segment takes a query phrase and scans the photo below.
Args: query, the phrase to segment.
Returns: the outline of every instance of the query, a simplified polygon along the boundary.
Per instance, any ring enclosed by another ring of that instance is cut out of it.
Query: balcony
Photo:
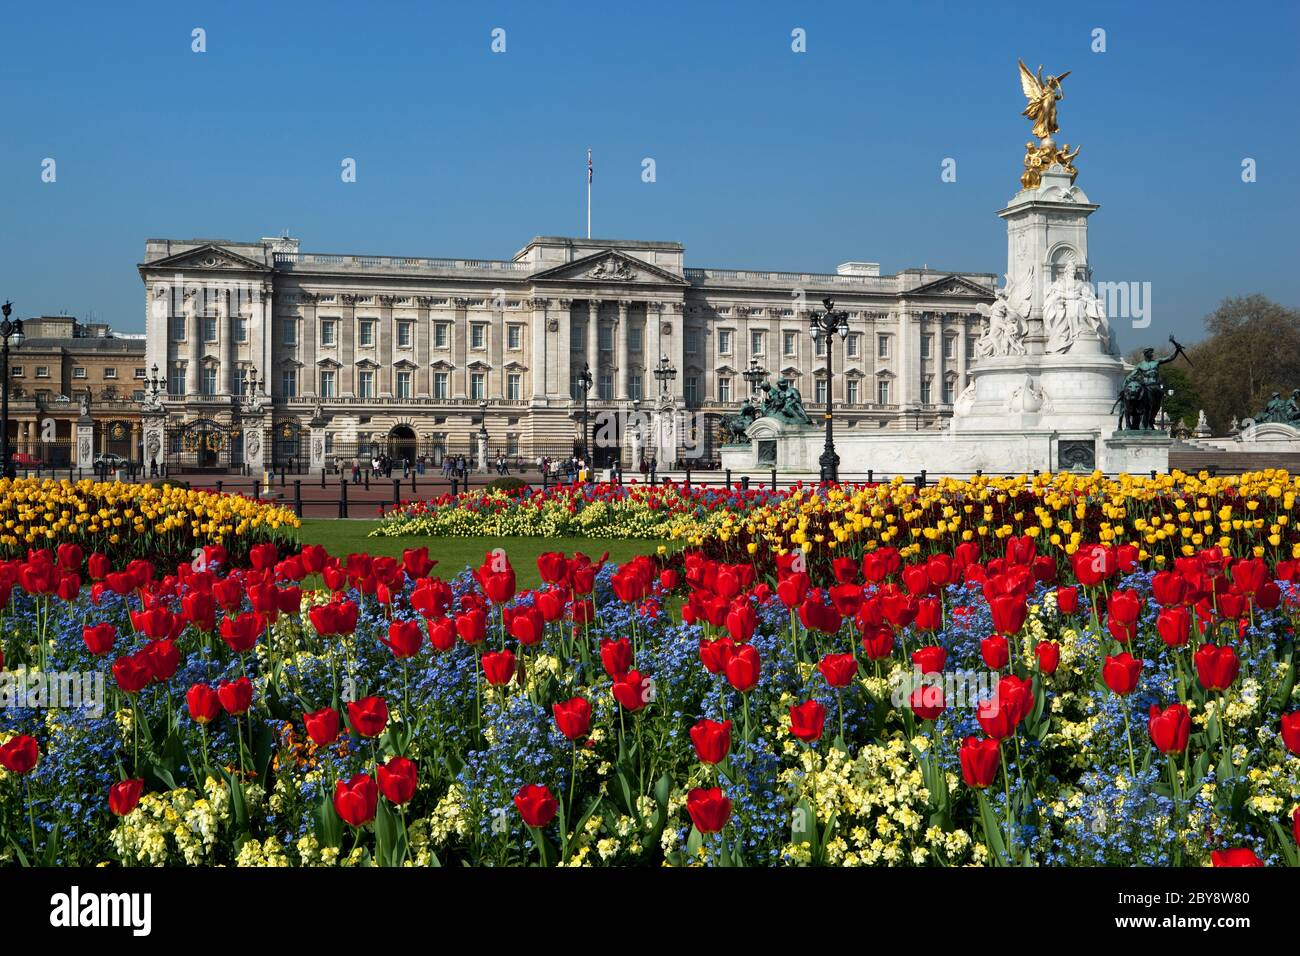
[[[532,271],[532,264],[510,260],[480,260],[342,255],[307,253],[274,253],[274,266],[284,272],[329,273],[430,275],[476,273],[513,273],[525,275]]]

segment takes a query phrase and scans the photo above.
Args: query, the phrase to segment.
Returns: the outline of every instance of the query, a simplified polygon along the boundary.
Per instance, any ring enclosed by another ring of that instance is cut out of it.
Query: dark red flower
[[[703,763],[712,765],[720,762],[728,756],[731,742],[730,732],[732,726],[730,721],[717,722],[707,719],[702,719],[690,728],[689,734],[698,758]]]
[[[416,764],[407,758],[400,756],[394,756],[385,763],[377,765],[378,788],[391,804],[400,805],[409,802],[416,792],[418,775]]]
[[[553,704],[552,708],[557,727],[563,736],[570,741],[575,741],[589,733],[591,721],[591,704],[582,696],[576,696],[568,700]]]
[[[337,710],[332,707],[325,707],[315,711],[304,714],[304,724],[309,737],[316,746],[327,746],[336,740],[340,731],[340,716]]]
[[[353,729],[362,737],[371,738],[379,736],[383,731],[388,721],[388,709],[385,699],[375,696],[369,696],[355,701],[347,702],[348,720]]]
[[[528,827],[536,829],[544,828],[552,822],[558,812],[558,802],[549,789],[543,784],[525,784],[514,795],[514,803],[523,821]]]
[[[351,826],[358,828],[374,820],[377,808],[379,791],[374,779],[367,774],[358,774],[346,781],[340,780],[336,782],[334,798],[334,807],[340,818]]]
[[[136,809],[143,790],[144,782],[142,778],[123,780],[110,787],[108,798],[108,805],[111,813],[120,817],[128,815]]]
[[[702,834],[717,832],[725,827],[730,818],[732,807],[731,801],[718,786],[711,788],[694,788],[688,793],[686,804],[688,813],[696,829]]]
[[[975,789],[983,789],[989,787],[996,779],[1001,760],[1000,746],[997,740],[968,736],[963,740],[959,752],[959,757],[964,783]]]

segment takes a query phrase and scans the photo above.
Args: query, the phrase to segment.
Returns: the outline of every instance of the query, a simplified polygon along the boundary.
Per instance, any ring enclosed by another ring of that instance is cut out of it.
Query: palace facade
[[[716,424],[751,392],[743,373],[760,366],[770,382],[788,378],[813,410],[832,396],[838,429],[925,429],[949,414],[966,382],[982,320],[976,306],[992,301],[995,275],[918,268],[883,275],[875,263],[848,262],[825,274],[687,267],[680,243],[549,237],[535,237],[509,260],[432,259],[302,252],[296,239],[280,237],[253,241],[149,239],[138,270],[146,288],[147,366],[165,382],[169,462],[185,465],[186,429],[230,430],[231,442],[200,442],[240,461],[240,411],[251,390],[263,397],[266,467],[305,460],[309,422],[324,431],[326,458],[349,459],[381,449],[397,457],[471,455],[479,427],[487,429],[491,455],[570,455],[581,434],[584,366],[592,371],[589,412],[648,408],[664,398],[693,413],[704,458],[716,458]],[[809,335],[808,316],[827,296],[850,315],[848,338],[834,340],[829,374],[823,344]],[[677,373],[665,382],[653,374],[660,365]],[[221,453],[199,464],[222,465]]]

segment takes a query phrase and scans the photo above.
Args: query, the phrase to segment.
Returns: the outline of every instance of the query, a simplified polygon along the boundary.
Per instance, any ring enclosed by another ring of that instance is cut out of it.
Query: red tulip
[[[105,622],[97,625],[83,627],[83,642],[92,655],[100,656],[109,653],[112,649],[118,632],[113,624]]]
[[[738,647],[727,662],[725,669],[725,674],[728,681],[734,688],[742,693],[746,693],[757,684],[761,671],[760,657],[753,645],[745,644]]]
[[[1136,622],[1141,609],[1141,600],[1134,590],[1118,589],[1110,592],[1108,604],[1107,626],[1111,635],[1120,643],[1127,643],[1136,636]]]
[[[455,643],[456,637],[456,628],[454,619],[446,617],[442,617],[434,619],[428,619],[427,626],[431,645],[440,652],[446,652],[451,650]]]
[[[937,674],[943,672],[946,662],[946,650],[939,646],[925,646],[912,652],[911,659],[914,665],[920,669],[922,674]]]
[[[823,603],[823,592],[819,589],[812,589],[799,607],[798,614],[801,621],[806,629],[819,631],[823,633],[832,634],[839,632],[842,621],[841,613],[832,606],[828,606]]]
[[[219,631],[221,637],[234,653],[244,653],[252,649],[261,633],[266,629],[267,624],[260,614],[253,612],[240,614],[236,617],[227,617],[222,620]]]
[[[873,661],[882,660],[890,656],[894,646],[894,632],[885,624],[880,624],[863,629],[861,643],[869,659]]]
[[[428,546],[415,549],[403,549],[402,561],[405,572],[412,580],[427,578],[438,562],[429,558]]]
[[[717,832],[725,827],[730,818],[732,807],[731,801],[719,787],[711,788],[693,788],[687,795],[687,810],[697,831],[703,834]]]
[[[128,694],[137,693],[149,684],[152,679],[152,673],[141,655],[128,655],[117,658],[111,668],[116,682],[121,690]]]
[[[748,600],[739,600],[731,605],[725,619],[725,626],[732,639],[737,642],[744,642],[749,641],[757,627],[757,616],[752,603]]]
[[[708,719],[702,719],[690,728],[689,734],[698,758],[702,763],[714,765],[726,758],[729,752],[731,741],[730,733],[731,721],[716,722]]]
[[[374,819],[376,814],[378,801],[378,788],[373,778],[363,772],[346,781],[340,780],[336,782],[334,798],[334,807],[340,818],[352,827],[360,828]]]
[[[406,757],[394,756],[385,763],[377,765],[378,788],[391,804],[400,805],[407,803],[414,795],[417,788],[417,765]]]
[[[963,778],[966,784],[975,789],[984,789],[991,785],[996,779],[1001,760],[1001,753],[998,741],[968,736],[963,740],[959,752],[959,758]]]
[[[1235,651],[1231,646],[1222,646],[1206,643],[1199,648],[1194,657],[1194,662],[1199,681],[1206,690],[1219,691],[1227,689],[1235,680],[1239,670],[1240,663]]]
[[[699,644],[699,656],[706,670],[712,674],[725,674],[726,665],[735,652],[734,642],[727,638],[722,638],[710,641],[701,637]]]
[[[473,646],[482,643],[486,637],[486,612],[481,608],[474,608],[458,615],[455,619],[456,630],[461,639],[467,644]]]
[[[602,639],[600,643],[600,654],[603,666],[607,674],[612,678],[617,680],[631,669],[633,661],[631,642],[624,636],[615,640],[609,639]]]
[[[1134,692],[1144,663],[1140,658],[1134,658],[1128,651],[1117,655],[1106,657],[1102,669],[1103,680],[1109,689],[1117,695],[1124,696]]]
[[[989,603],[994,630],[1001,634],[1009,636],[1017,634],[1023,627],[1027,612],[1027,606],[1025,598],[1020,595],[1000,595],[993,598]]]
[[[908,701],[909,705],[919,719],[934,721],[942,714],[946,707],[945,695],[943,687],[937,684],[923,683],[915,688],[909,696]]]
[[[1182,753],[1186,748],[1190,737],[1191,721],[1188,709],[1180,702],[1163,709],[1153,704],[1150,708],[1148,726],[1152,742],[1161,753]]]
[[[591,704],[582,696],[576,696],[566,701],[554,703],[552,708],[557,727],[563,736],[572,742],[589,734],[591,721]]]
[[[1235,848],[1226,850],[1211,850],[1212,866],[1217,867],[1264,867],[1264,863],[1251,848]]]
[[[1181,573],[1174,571],[1162,571],[1156,573],[1152,579],[1152,595],[1155,602],[1165,608],[1173,607],[1183,604],[1188,590],[1188,583]]]
[[[21,776],[31,771],[37,764],[39,757],[39,747],[35,739],[24,733],[11,738],[6,742],[0,745],[0,765],[10,772]]]
[[[1009,664],[1009,645],[1007,639],[999,634],[995,634],[981,640],[980,648],[981,656],[985,664],[992,670],[1000,670]]]
[[[411,658],[418,653],[423,641],[423,632],[420,622],[416,621],[394,621],[390,622],[387,639],[380,639],[392,652],[395,658],[400,659]]]
[[[824,656],[818,664],[818,669],[829,685],[835,688],[842,688],[848,686],[857,674],[857,661],[853,654],[846,653],[842,654],[829,654]]]
[[[221,703],[216,691],[206,684],[196,683],[189,690],[186,697],[188,710],[192,719],[200,725],[205,725],[215,719],[221,713]]]
[[[1187,644],[1190,634],[1191,616],[1187,607],[1183,606],[1165,607],[1158,612],[1156,620],[1156,630],[1163,641],[1170,647],[1174,648],[1181,647]]]
[[[1056,591],[1056,603],[1058,612],[1065,615],[1074,615],[1078,609],[1078,588],[1073,586],[1057,586]]]
[[[247,712],[251,705],[253,692],[251,683],[245,675],[232,682],[223,682],[218,685],[217,695],[224,710],[233,716],[237,716]]]
[[[485,653],[482,657],[482,669],[486,680],[491,686],[500,687],[507,685],[515,675],[517,667],[516,657],[512,651],[508,649],[502,651]]]
[[[820,739],[823,730],[826,711],[824,706],[817,701],[811,699],[800,704],[791,706],[789,710],[791,721],[791,734],[806,743],[812,743]]]
[[[134,811],[138,805],[142,793],[144,782],[142,778],[123,780],[109,788],[108,805],[111,813],[122,818]]]
[[[369,696],[356,701],[347,702],[348,721],[360,736],[370,738],[378,737],[383,731],[388,721],[388,709],[385,699],[375,696]]]
[[[276,546],[268,542],[252,546],[249,551],[249,563],[256,570],[267,570],[273,568],[278,560],[278,552]]]
[[[108,574],[112,571],[112,564],[109,558],[105,555],[98,552],[90,554],[87,565],[87,569],[90,576],[93,580],[100,581],[105,579]]]
[[[519,788],[513,799],[523,821],[528,827],[536,829],[544,828],[552,822],[558,812],[558,802],[546,785],[528,784]]]
[[[795,609],[805,600],[811,585],[809,575],[803,572],[792,572],[784,574],[778,581],[777,588],[777,597],[787,609]]]
[[[336,740],[340,731],[340,714],[332,707],[325,707],[313,712],[304,714],[304,724],[309,737],[316,746],[327,746]]]
[[[1054,641],[1041,641],[1035,647],[1035,653],[1040,671],[1045,674],[1054,674],[1059,665],[1060,655],[1060,645]]]
[[[1283,715],[1280,720],[1280,728],[1281,736],[1285,746],[1293,755],[1300,756],[1300,709]]]
[[[914,623],[917,629],[923,632],[930,633],[938,630],[942,625],[942,605],[940,599],[936,597],[927,597],[919,600],[917,606],[917,612]]]
[[[612,693],[617,702],[626,710],[630,712],[636,712],[645,706],[649,701],[649,696],[650,687],[649,680],[636,670],[631,670],[614,681],[612,687]]]
[[[181,654],[172,638],[152,642],[144,648],[138,654],[148,669],[153,680],[159,682],[166,682],[175,674],[181,660]]]

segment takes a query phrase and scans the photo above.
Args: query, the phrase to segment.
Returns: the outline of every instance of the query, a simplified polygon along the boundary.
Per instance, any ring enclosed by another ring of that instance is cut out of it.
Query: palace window
[[[787,330],[783,332],[783,354],[787,356],[792,356],[796,355],[797,339],[797,332]]]
[[[921,336],[920,345],[920,355],[922,359],[929,359],[932,354],[932,345],[933,335],[926,334]]]
[[[878,341],[877,346],[877,354],[879,358],[886,359],[890,357],[890,336],[885,334],[879,334],[877,337]]]
[[[397,323],[397,346],[400,348],[410,348],[412,344],[412,323],[407,321]]]
[[[920,390],[920,400],[922,405],[929,405],[932,401],[932,386],[929,380],[921,381]]]
[[[337,325],[335,319],[322,319],[320,329],[320,344],[324,347],[333,347],[336,343],[336,337]]]
[[[846,356],[852,358],[857,358],[860,354],[860,343],[861,333],[853,333],[848,336],[846,340]]]
[[[643,381],[641,375],[637,374],[632,374],[629,378],[629,398],[635,400],[642,400]]]
[[[522,349],[522,326],[515,324],[507,326],[507,348],[516,351]]]
[[[598,397],[602,400],[609,401],[613,399],[613,378],[611,373],[600,373],[598,385]]]
[[[641,327],[637,326],[630,326],[628,330],[629,348],[633,351],[642,352],[643,344],[643,331]]]
[[[814,338],[814,354],[819,357],[825,356],[827,349],[827,340],[825,336],[817,335]]]
[[[286,346],[296,346],[298,342],[297,329],[298,324],[296,319],[283,319],[282,332],[282,344]]]
[[[217,321],[215,317],[203,317],[202,321],[203,337],[203,342],[217,342]]]
[[[144,380],[147,376],[147,370],[144,368],[134,368],[134,378],[138,380]]]
[[[723,375],[718,377],[718,399],[720,403],[729,403],[731,400],[731,380],[730,376]]]
[[[87,376],[87,370],[83,367],[73,367],[73,379],[85,379]]]
[[[335,397],[336,374],[334,370],[322,370],[320,373],[320,395],[324,398],[330,398]]]
[[[440,349],[445,349],[449,347],[450,327],[449,323],[443,322],[439,322],[434,324],[434,347]]]
[[[374,370],[362,370],[358,372],[357,381],[357,396],[361,398],[374,398]]]
[[[374,320],[362,320],[359,324],[358,330],[359,334],[359,345],[364,348],[374,347],[375,338],[375,324]]]
[[[235,319],[236,335],[236,341],[243,343],[248,342],[248,319],[243,317],[239,317]]]
[[[507,389],[506,398],[510,400],[518,400],[521,398],[522,384],[522,377],[520,373],[509,373],[507,377]]]
[[[217,369],[213,366],[207,366],[202,369],[201,386],[201,393],[205,396],[212,396],[216,394],[217,388]]]
[[[477,350],[482,350],[486,348],[486,335],[487,327],[485,324],[478,323],[471,325],[471,348]]]
[[[815,396],[814,400],[816,404],[826,404],[828,391],[827,390],[828,380],[824,377],[818,377],[815,383]]]
[[[719,330],[718,335],[718,348],[719,354],[726,355],[731,354],[732,348],[732,334],[730,330]]]
[[[571,399],[575,401],[581,401],[584,391],[581,379],[581,371],[574,368],[571,372],[570,391]]]
[[[396,397],[402,399],[410,399],[412,396],[412,372],[403,370],[396,373]]]
[[[49,378],[49,370],[48,366],[36,366],[36,378]]]
[[[890,405],[890,383],[886,380],[880,380],[877,386],[877,403],[881,405]]]
[[[943,384],[943,403],[949,405],[954,403],[955,386],[953,381],[945,381]]]
[[[470,398],[476,401],[486,399],[486,374],[482,372],[474,372],[471,376],[471,381]]]
[[[447,400],[449,391],[449,374],[446,372],[436,372],[434,375],[434,399]]]
[[[24,367],[20,365],[13,365],[10,370],[13,377],[23,377],[24,373]]]
[[[570,324],[570,351],[580,351],[584,348],[583,337],[583,331],[581,327],[575,324]]]
[[[761,331],[751,331],[750,351],[752,356],[762,356],[764,353],[764,333]]]
[[[943,357],[950,360],[955,358],[956,350],[956,336],[945,336],[943,340]]]
[[[975,351],[976,337],[967,335],[965,350],[967,360],[969,361],[975,359]]]
[[[103,375],[104,379],[117,379],[117,367],[107,367],[103,369]]]
[[[287,398],[297,397],[297,386],[298,374],[296,369],[284,369],[281,373],[281,395]]]
[[[598,327],[598,346],[600,351],[613,351],[613,327],[608,325]]]
[[[684,382],[684,398],[687,403],[693,405],[698,404],[699,382],[698,376],[686,376]]]
[[[173,316],[171,319],[171,326],[170,333],[173,341],[184,341],[186,338],[186,321],[184,316]]]
[[[688,354],[696,354],[699,350],[699,334],[697,329],[687,329],[685,336],[685,352]]]
[[[175,363],[169,370],[168,394],[173,395],[183,395],[185,392],[185,376],[186,378],[185,365],[182,363]]]
[[[854,405],[858,404],[859,398],[859,382],[855,379],[848,379],[846,382],[846,403],[850,405]]]

